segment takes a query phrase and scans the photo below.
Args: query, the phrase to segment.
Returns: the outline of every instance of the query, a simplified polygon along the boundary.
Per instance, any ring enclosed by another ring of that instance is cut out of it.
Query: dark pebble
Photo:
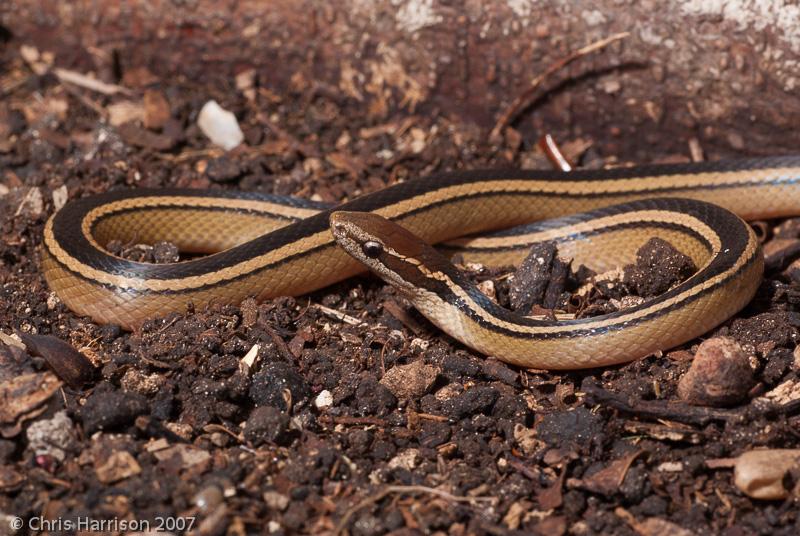
[[[305,500],[309,495],[310,492],[308,487],[304,485],[300,485],[292,488],[290,492],[290,496],[292,500],[301,501]]]
[[[573,410],[559,411],[546,414],[536,428],[536,434],[538,438],[551,446],[565,448],[570,443],[577,446],[585,447],[594,439],[599,438],[603,430],[603,419],[582,406]]]
[[[428,422],[422,426],[422,428],[419,434],[419,444],[424,447],[430,448],[434,448],[447,442],[451,436],[451,428],[447,423],[437,422]]]
[[[459,419],[476,414],[481,413],[488,412],[500,396],[496,388],[489,386],[476,386],[446,401],[442,405],[443,412],[452,418]]]
[[[224,156],[210,161],[207,168],[206,173],[208,177],[211,181],[219,183],[232,181],[239,177],[242,172],[239,164],[227,157]]]
[[[372,449],[370,453],[373,459],[380,461],[384,461],[388,460],[393,457],[396,451],[395,447],[390,442],[383,440],[378,440],[373,443]]]
[[[794,362],[794,358],[793,351],[786,348],[777,348],[769,352],[765,359],[767,360],[762,373],[762,378],[767,385],[776,385],[791,368]]]
[[[284,526],[292,531],[298,532],[303,527],[305,523],[311,519],[311,513],[305,503],[297,502],[292,502],[285,513],[282,518],[282,523]]]
[[[478,377],[481,373],[482,367],[479,361],[456,355],[449,355],[443,358],[441,365],[443,375],[451,379],[457,378],[461,376]]]
[[[100,430],[106,431],[121,428],[132,424],[136,417],[148,413],[148,404],[145,398],[135,393],[118,391],[110,392],[100,392],[96,391],[87,398],[85,405],[79,410],[79,416],[83,424],[86,433],[90,434]]]
[[[388,388],[378,382],[376,378],[371,375],[367,375],[359,384],[355,396],[355,401],[356,411],[361,415],[384,416],[390,412],[397,404],[397,399]]]
[[[563,507],[566,514],[575,517],[580,516],[586,508],[586,499],[584,493],[576,490],[570,490],[563,494]]]
[[[8,463],[16,449],[16,444],[9,440],[4,439],[0,439],[0,465]]]
[[[638,506],[638,513],[646,517],[664,516],[667,512],[667,502],[660,496],[653,494],[644,498]]]
[[[512,369],[508,366],[496,359],[488,359],[483,362],[482,372],[487,378],[501,381],[512,386],[516,385],[517,381],[519,375],[517,371]]]
[[[648,477],[648,472],[639,467],[634,466],[629,469],[619,489],[620,492],[628,502],[635,504],[640,503],[645,496],[647,487]]]
[[[550,279],[552,264],[556,254],[556,245],[552,242],[542,242],[534,245],[515,273],[509,291],[510,308],[520,314],[526,315],[530,313],[533,306],[542,304]]]
[[[347,435],[348,442],[350,446],[350,453],[357,455],[363,455],[369,450],[372,440],[372,434],[370,431],[362,429],[355,429],[350,431]]]
[[[100,331],[101,340],[106,343],[111,343],[115,339],[121,335],[121,329],[119,325],[113,324],[108,324],[101,326]]]
[[[509,394],[500,397],[495,404],[492,410],[492,416],[501,419],[507,419],[514,422],[525,424],[531,412],[522,395],[513,395]]]
[[[399,529],[405,526],[405,520],[402,514],[399,509],[394,509],[389,511],[384,520],[385,525],[387,530],[391,531]]]
[[[256,447],[265,443],[277,443],[285,437],[289,421],[288,416],[273,406],[263,406],[255,409],[251,414],[246,423],[244,431],[245,438]]]
[[[287,412],[288,407],[284,398],[284,389],[288,389],[291,394],[293,407],[305,401],[310,394],[310,389],[304,379],[290,364],[283,362],[268,363],[253,377],[249,392],[250,399],[258,406],[272,406]]]
[[[780,312],[767,312],[745,319],[736,319],[731,323],[729,335],[743,344],[749,344],[755,346],[767,342],[779,347],[793,347],[798,340],[798,326],[800,318],[796,313]]]
[[[160,264],[177,263],[180,259],[179,251],[176,245],[170,242],[161,241],[154,244],[153,249],[153,259],[156,264]]]
[[[635,266],[627,266],[624,271],[623,282],[637,295],[643,297],[653,297],[663,293],[671,287],[692,275],[697,269],[691,259],[674,248],[671,244],[660,238],[652,238],[637,251],[637,261]]]

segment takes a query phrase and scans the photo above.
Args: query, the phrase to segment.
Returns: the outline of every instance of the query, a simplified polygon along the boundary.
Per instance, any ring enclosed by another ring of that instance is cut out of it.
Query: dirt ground
[[[366,275],[309,295],[185,312],[150,321],[133,334],[73,315],[48,289],[38,265],[44,222],[64,201],[119,188],[216,188],[275,193],[337,203],[406,179],[452,169],[550,166],[525,127],[505,129],[500,139],[490,139],[492,123],[482,126],[452,113],[411,113],[408,107],[373,110],[341,87],[320,84],[299,70],[285,91],[276,91],[259,69],[239,69],[237,77],[173,77],[111,57],[96,58],[106,87],[88,87],[86,79],[68,81],[59,67],[84,75],[88,70],[9,31],[3,33],[0,114],[0,320],[0,442],[0,534],[25,534],[12,528],[16,516],[29,528],[46,520],[113,520],[107,532],[149,527],[201,534],[576,534],[797,534],[800,526],[791,471],[782,485],[791,492],[783,500],[749,498],[733,481],[733,458],[755,447],[800,448],[798,394],[799,288],[791,263],[797,221],[756,223],[766,241],[777,235],[788,243],[767,242],[769,272],[751,306],[710,335],[728,335],[743,347],[754,374],[742,398],[724,409],[685,404],[677,389],[701,341],[619,367],[572,373],[521,370],[471,352],[434,328],[389,287]],[[683,130],[669,150],[629,151],[632,141],[609,126],[612,138],[595,137],[588,127],[558,140],[573,161],[588,168],[621,163],[680,162],[739,154],[722,140],[716,151]],[[195,123],[200,108],[211,97],[237,115],[245,144],[228,153],[212,146]],[[77,357],[64,348],[32,350],[7,337],[13,333],[55,336],[81,352]],[[83,387],[68,386],[62,369],[82,356],[96,366],[95,376]],[[506,271],[472,269],[477,282],[494,276],[502,295]],[[51,533],[72,533],[74,527],[50,525]]]

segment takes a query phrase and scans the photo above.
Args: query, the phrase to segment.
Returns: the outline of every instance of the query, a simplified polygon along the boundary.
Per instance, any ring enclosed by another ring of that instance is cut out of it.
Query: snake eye
[[[382,244],[376,241],[366,241],[362,246],[362,250],[367,257],[374,259],[379,257],[383,250]]]

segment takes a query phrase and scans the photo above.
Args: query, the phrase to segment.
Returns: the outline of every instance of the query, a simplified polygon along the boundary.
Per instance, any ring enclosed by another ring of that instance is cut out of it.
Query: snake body
[[[604,170],[580,170],[570,172],[507,170],[453,172],[412,180],[366,195],[332,209],[314,203],[250,194],[181,190],[138,190],[113,192],[70,202],[47,222],[44,233],[42,263],[46,281],[68,307],[99,322],[116,324],[132,330],[148,318],[186,309],[188,303],[200,308],[212,303],[237,303],[249,295],[259,299],[307,293],[364,271],[364,266],[337,246],[328,224],[333,211],[371,212],[395,222],[429,244],[450,241],[446,248],[464,251],[469,261],[519,262],[527,243],[559,234],[557,228],[546,225],[466,240],[458,237],[643,199],[677,197],[714,202],[747,219],[785,216],[800,213],[800,157],[793,156],[688,164],[645,166]],[[616,247],[624,262],[636,248],[620,246],[647,231],[683,240],[703,266],[737,239],[737,259],[729,259],[725,281],[756,280],[761,268],[756,241],[747,227],[722,217],[720,226],[703,220],[708,214],[673,200],[672,205],[615,209],[612,222],[601,213],[556,226],[580,224],[582,230],[564,243],[573,244],[576,261],[602,271],[609,263],[601,253]],[[548,361],[504,353],[504,359],[529,367],[576,368],[629,360],[652,350],[642,346],[641,340],[661,340],[655,347],[666,348],[676,340],[641,328],[637,336],[630,325],[645,325],[655,316],[669,316],[668,331],[680,328],[684,308],[678,306],[644,314],[612,329],[631,336],[623,355],[603,359],[603,350],[584,347],[582,360],[566,350],[572,337],[552,337],[546,353],[563,357]],[[183,251],[210,254],[187,262],[157,265],[129,261],[110,254],[103,246],[111,238],[148,242],[171,240]],[[707,297],[708,306],[721,307],[729,315],[746,303],[758,282],[732,286],[715,283],[706,291],[695,277],[689,280],[691,288]],[[563,332],[585,335],[597,326],[585,323],[578,327],[565,327]],[[484,344],[469,344],[482,351],[492,353]],[[581,247],[585,243],[603,244],[598,247]]]

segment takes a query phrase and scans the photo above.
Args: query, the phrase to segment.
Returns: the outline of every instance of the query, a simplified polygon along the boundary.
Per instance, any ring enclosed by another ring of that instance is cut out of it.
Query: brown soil
[[[520,370],[470,352],[435,329],[383,283],[365,276],[313,294],[183,313],[147,322],[139,332],[129,333],[75,316],[49,292],[37,265],[43,225],[61,194],[73,199],[116,188],[169,187],[242,189],[340,202],[398,181],[441,170],[548,165],[530,139],[511,129],[499,145],[487,142],[489,129],[455,116],[392,110],[376,114],[338,87],[316,84],[299,70],[289,90],[277,92],[257,83],[251,99],[228,78],[156,76],[145,67],[127,68],[107,58],[110,80],[131,89],[131,95],[105,95],[59,81],[51,71],[36,75],[20,54],[21,36],[13,35],[2,47],[3,80],[0,118],[0,331],[56,335],[93,361],[99,371],[86,387],[51,387],[46,361],[0,341],[0,383],[8,394],[12,385],[20,413],[0,410],[0,535],[11,516],[33,519],[149,520],[154,528],[159,517],[193,525],[200,534],[317,533],[345,530],[352,534],[654,534],[658,533],[797,534],[800,523],[793,501],[757,501],[742,494],[733,484],[731,470],[714,463],[755,447],[800,447],[797,408],[791,404],[765,411],[751,399],[799,377],[794,351],[800,331],[797,282],[774,268],[751,306],[716,332],[738,340],[752,354],[757,384],[744,404],[724,409],[697,408],[678,402],[677,382],[688,369],[695,345],[614,368],[568,374]],[[212,148],[195,123],[198,110],[211,97],[238,116],[248,147],[225,154]],[[100,118],[128,99],[136,106],[169,106],[164,121],[149,129],[138,119],[113,127]],[[580,165],[598,167],[642,152],[614,153],[591,147],[594,138],[574,134],[563,141]],[[646,161],[688,161],[688,155],[651,151]],[[239,362],[257,344],[257,362],[250,371]],[[321,410],[314,402],[326,391],[333,402]],[[728,148],[705,155],[710,159],[732,154]],[[343,314],[368,326],[349,324]],[[636,285],[649,286],[638,272]],[[25,391],[19,377],[35,386]]]

